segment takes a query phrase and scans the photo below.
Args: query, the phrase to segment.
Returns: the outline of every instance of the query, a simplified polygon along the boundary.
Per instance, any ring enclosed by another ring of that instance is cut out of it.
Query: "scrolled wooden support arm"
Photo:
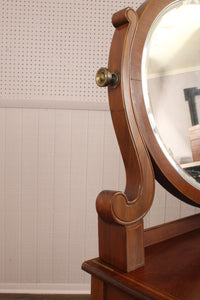
[[[105,221],[109,223],[115,223],[123,225],[127,225],[135,223],[141,220],[144,216],[149,207],[145,207],[145,205],[134,199],[131,203],[127,198],[126,194],[120,191],[115,191],[105,190],[100,193],[97,198],[96,203],[96,208],[99,216]]]
[[[127,224],[127,221],[125,221],[119,218],[118,217],[115,212],[115,202],[119,202],[122,203],[123,201],[125,206],[128,205],[128,200],[126,196],[123,192],[112,191],[106,190],[108,191],[103,191],[98,195],[96,203],[96,208],[99,215],[105,221],[109,223],[112,223]]]
[[[103,191],[97,196],[96,206],[99,217],[99,246],[100,258],[104,261],[124,271],[130,271],[144,265],[143,228],[143,218],[150,208],[153,199],[154,191],[154,174],[149,155],[139,128],[137,118],[134,107],[134,102],[132,98],[130,85],[131,47],[137,29],[138,19],[136,12],[129,8],[116,13],[113,17],[113,24],[116,28],[111,46],[108,67],[113,73],[115,71],[120,73],[120,83],[115,89],[108,87],[109,102],[113,124],[124,163],[126,174],[126,186],[124,192],[114,191]]]
[[[130,91],[130,59],[131,46],[137,27],[138,18],[136,12],[129,8],[127,8],[113,15],[112,22],[116,28],[110,51],[109,62],[108,69],[118,71],[121,75],[121,84],[115,89],[108,88],[109,100],[110,108],[114,127],[124,163],[126,174],[126,187],[124,192],[114,191],[102,191],[97,198],[96,206],[99,216],[107,222],[111,223],[115,222],[119,224],[131,224],[137,222],[144,217],[151,205],[154,192],[154,174],[148,152],[138,125],[134,109],[132,98]]]
[[[128,7],[115,13],[112,17],[112,23],[115,28],[117,28],[126,24],[130,23],[130,20],[133,15],[134,12],[132,8]],[[129,15],[130,13],[130,17]]]

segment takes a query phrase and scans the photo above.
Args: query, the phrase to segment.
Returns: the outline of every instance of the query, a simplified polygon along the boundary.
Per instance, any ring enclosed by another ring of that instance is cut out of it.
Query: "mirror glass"
[[[143,53],[142,68],[142,81],[145,104],[150,122],[158,143],[170,162],[190,183],[199,189],[200,175],[200,0],[184,0],[180,1],[175,1],[163,10],[154,22],[147,37]]]

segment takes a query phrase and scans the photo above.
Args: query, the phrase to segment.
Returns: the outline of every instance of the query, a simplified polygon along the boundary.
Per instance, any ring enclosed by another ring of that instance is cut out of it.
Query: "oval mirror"
[[[140,94],[143,99],[144,107],[142,103],[136,105],[139,122],[141,128],[148,148],[156,167],[156,177],[165,177],[165,179],[160,179],[161,183],[166,187],[171,185],[182,194],[200,204],[200,100],[200,0],[181,0],[177,1],[163,0],[158,1],[154,0],[145,5],[138,11],[139,17],[139,21],[138,28],[133,43],[132,66],[132,94]],[[141,86],[136,82],[141,80]],[[179,194],[173,193],[180,198]],[[167,183],[163,184],[166,178]]]
[[[200,182],[200,127],[199,123],[200,117],[200,89],[197,89],[200,85],[200,8],[199,1],[178,1],[160,13],[150,30],[146,41],[143,56],[143,89],[146,108],[148,113],[152,128],[162,149],[173,164],[171,157],[189,174],[198,182]],[[190,182],[196,186],[196,182],[189,177]],[[185,171],[181,172],[185,177]]]

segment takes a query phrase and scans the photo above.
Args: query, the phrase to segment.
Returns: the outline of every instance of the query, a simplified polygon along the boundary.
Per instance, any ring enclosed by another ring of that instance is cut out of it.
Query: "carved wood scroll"
[[[113,72],[119,72],[121,79],[120,85],[116,88],[108,87],[109,101],[112,119],[118,142],[124,163],[126,174],[126,187],[124,192],[116,191],[104,191],[99,194],[97,198],[96,205],[99,218],[99,247],[101,259],[108,262],[125,271],[130,271],[144,264],[143,245],[143,217],[147,213],[151,206],[154,194],[154,174],[151,162],[143,138],[142,134],[139,128],[132,98],[130,84],[130,63],[131,47],[137,27],[138,19],[136,12],[129,7],[113,15],[112,23],[116,29],[113,38],[110,51],[108,69]]]

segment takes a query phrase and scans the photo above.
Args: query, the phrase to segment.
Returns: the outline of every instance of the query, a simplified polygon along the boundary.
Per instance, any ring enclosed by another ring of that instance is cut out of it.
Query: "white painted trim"
[[[100,102],[78,101],[74,101],[52,100],[43,100],[37,99],[31,100],[33,99],[27,100],[13,99],[0,99],[0,108],[18,108],[39,109],[60,109],[73,110],[77,110],[108,111],[109,107],[108,102]]]
[[[23,284],[17,283],[0,283],[0,293],[13,293],[34,294],[70,294],[89,295],[90,293],[90,284],[56,284],[50,283],[44,284],[40,284],[34,283],[36,284],[24,283]]]
[[[200,66],[194,66],[192,67],[175,69],[173,70],[168,70],[161,72],[150,74],[148,75],[148,79],[156,78],[159,77],[163,77],[167,76],[180,74],[185,73],[193,72],[198,71],[200,70]]]

